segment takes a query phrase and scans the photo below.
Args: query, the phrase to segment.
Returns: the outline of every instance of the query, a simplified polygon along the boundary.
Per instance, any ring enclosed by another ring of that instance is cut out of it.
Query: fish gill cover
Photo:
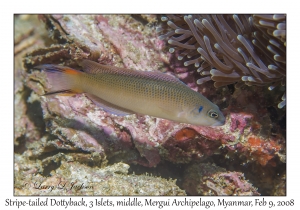
[[[14,137],[15,167],[14,195],[186,195],[285,195],[286,178],[285,161],[286,150],[285,123],[285,107],[281,99],[283,92],[280,86],[285,84],[285,16],[280,15],[268,16],[262,15],[245,17],[240,15],[206,16],[112,15],[15,15],[15,89],[15,133]],[[109,114],[97,106],[83,94],[68,96],[56,95],[42,96],[49,87],[45,74],[32,67],[44,64],[57,64],[80,69],[79,62],[86,59],[107,65],[139,70],[155,70],[174,75],[194,90],[202,94],[219,107],[226,117],[226,125],[219,127],[205,127],[175,122],[146,115],[130,115],[122,117]],[[90,188],[69,191],[58,189],[49,190],[45,187],[60,180],[70,183],[75,180],[86,185],[93,182],[97,183],[91,193]],[[46,189],[32,187],[24,188],[24,182],[33,183],[34,180]],[[241,27],[239,22],[245,23],[252,18],[253,25]],[[236,60],[226,50],[235,49]],[[190,23],[202,23],[202,31]],[[262,58],[259,46],[269,54]],[[222,32],[219,28],[224,21],[228,23]],[[165,38],[172,41],[166,43],[161,36],[167,33]],[[195,38],[192,28],[201,34]],[[254,39],[252,35],[256,30],[258,38]],[[205,45],[197,44],[199,37]],[[267,88],[278,85],[271,92]],[[229,42],[218,42],[225,37]],[[177,60],[178,55],[182,57],[183,62]],[[253,39],[260,43],[256,45],[252,43]],[[281,101],[282,109],[276,107]],[[156,31],[157,26],[164,30]],[[206,79],[201,79],[202,75],[206,75]],[[167,52],[171,45],[171,53]],[[186,38],[178,41],[182,36]],[[234,34],[240,35],[238,39]]]

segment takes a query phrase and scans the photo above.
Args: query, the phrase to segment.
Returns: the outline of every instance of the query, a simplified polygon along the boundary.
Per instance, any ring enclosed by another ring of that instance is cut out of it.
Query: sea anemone
[[[172,53],[179,50],[178,60],[185,59],[184,66],[194,65],[203,77],[197,80],[197,85],[213,79],[215,87],[234,84],[237,89],[244,84],[249,85],[269,85],[269,91],[280,85],[285,86],[286,72],[286,15],[168,15],[161,18],[162,21],[167,23],[156,29],[161,34],[159,39],[167,40],[170,47],[168,52]],[[286,100],[285,93],[282,98],[283,101],[278,104],[279,108],[285,107]]]

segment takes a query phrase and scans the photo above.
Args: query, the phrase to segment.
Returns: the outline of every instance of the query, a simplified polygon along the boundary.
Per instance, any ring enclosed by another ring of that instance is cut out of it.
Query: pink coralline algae
[[[249,123],[250,123],[253,117],[251,114],[243,113],[231,113],[231,126],[230,131],[232,132],[236,130],[237,128],[242,134],[244,131],[245,127],[249,127]]]
[[[146,26],[128,15],[50,15],[40,17],[48,28],[55,44],[48,47],[43,45],[39,48],[29,51],[24,58],[23,75],[27,90],[32,96],[30,101],[35,101],[41,111],[39,120],[43,120],[44,130],[40,131],[41,127],[37,129],[41,138],[26,144],[24,155],[38,160],[42,159],[44,166],[36,169],[45,174],[49,174],[52,168],[58,168],[61,161],[54,162],[47,159],[52,154],[69,153],[76,161],[89,166],[105,167],[109,163],[123,162],[140,166],[155,167],[163,162],[182,165],[214,160],[224,168],[217,173],[207,173],[214,174],[212,179],[195,177],[196,181],[202,180],[206,183],[204,191],[198,191],[189,187],[195,180],[186,178],[183,184],[188,194],[239,195],[256,195],[260,194],[244,178],[253,177],[249,182],[257,184],[256,187],[267,189],[262,193],[269,194],[274,193],[274,188],[268,189],[263,185],[263,181],[269,182],[270,178],[274,175],[272,171],[279,170],[284,177],[284,168],[279,166],[285,165],[285,130],[283,121],[285,114],[282,110],[278,110],[275,103],[270,98],[278,96],[274,93],[270,94],[261,87],[245,87],[237,89],[232,86],[225,86],[216,89],[211,81],[200,85],[196,83],[198,75],[189,67],[181,67],[171,54],[164,50],[165,44],[158,37],[152,24],[158,24],[153,16],[147,16],[146,20],[152,20]],[[83,59],[89,59],[100,63],[140,70],[157,70],[177,76],[194,90],[199,92],[220,107],[226,117],[226,125],[219,127],[205,127],[175,122],[150,116],[132,115],[121,117],[107,113],[97,106],[83,94],[78,94],[71,96],[54,95],[42,96],[47,88],[48,84],[44,74],[34,69],[34,66],[47,63],[60,64],[80,69],[78,62]],[[27,115],[24,108],[18,112],[18,120]],[[254,177],[256,173],[265,174],[261,182]],[[194,170],[184,172],[186,177],[194,176]],[[17,138],[25,134],[29,130],[18,133]],[[254,168],[258,171],[248,170],[246,166]],[[222,183],[226,185],[226,189],[220,189]],[[23,101],[24,107],[28,106],[28,102]],[[244,174],[237,172],[242,170]]]

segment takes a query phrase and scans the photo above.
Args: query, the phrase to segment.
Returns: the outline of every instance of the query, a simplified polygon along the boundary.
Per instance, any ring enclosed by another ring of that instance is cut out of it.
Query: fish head
[[[188,110],[186,112],[185,117],[187,122],[191,124],[197,125],[208,126],[221,126],[225,124],[225,118],[223,114],[220,110],[219,107],[214,104],[210,103],[205,105],[200,105],[198,104],[192,107]]]

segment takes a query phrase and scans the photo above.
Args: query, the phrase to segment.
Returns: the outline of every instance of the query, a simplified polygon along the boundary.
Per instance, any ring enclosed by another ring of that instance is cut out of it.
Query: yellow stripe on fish
[[[107,111],[113,114],[124,116],[125,115],[137,113],[171,120],[182,123],[186,123],[205,126],[219,126],[225,124],[225,119],[222,113],[216,105],[211,102],[201,94],[192,90],[182,82],[176,78],[160,72],[142,71],[132,70],[99,64],[85,59],[81,64],[83,68],[84,72],[58,65],[47,64],[35,67],[46,72],[48,80],[51,86],[48,94],[67,92],[84,92],[93,102]]]

